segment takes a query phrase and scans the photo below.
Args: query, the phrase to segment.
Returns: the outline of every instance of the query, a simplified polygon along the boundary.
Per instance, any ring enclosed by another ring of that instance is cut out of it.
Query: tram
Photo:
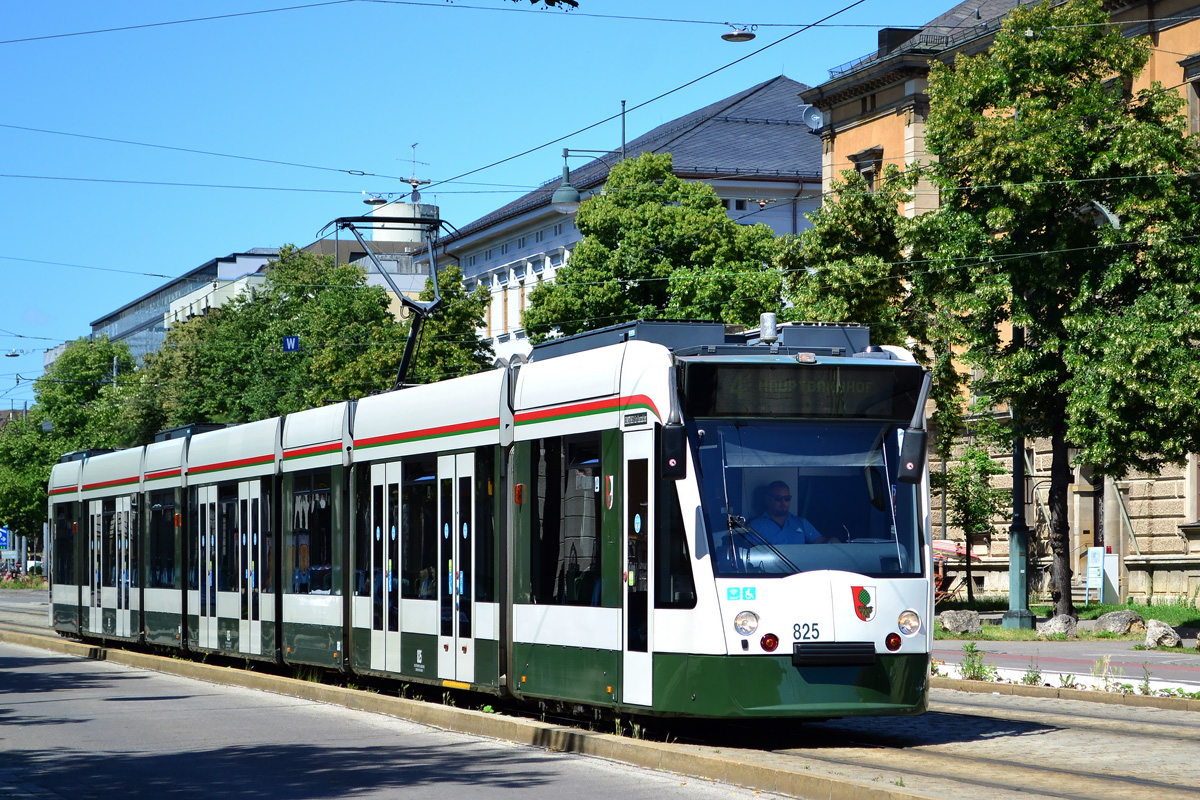
[[[791,323],[736,333],[719,324],[640,321],[548,342],[487,372],[240,425],[177,428],[136,449],[66,454],[53,468],[48,488],[50,625],[64,636],[329,669],[616,713],[724,718],[802,718],[921,713],[927,706],[933,611],[924,410],[929,376],[903,348],[871,346],[866,327]],[[768,531],[768,516],[787,521]]]

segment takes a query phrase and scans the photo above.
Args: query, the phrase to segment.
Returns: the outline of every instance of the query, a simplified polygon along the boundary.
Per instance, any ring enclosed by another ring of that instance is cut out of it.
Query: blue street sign
[[[9,530],[6,525],[0,528],[0,549],[9,549]]]
[[[283,346],[283,352],[298,352],[299,348],[299,336],[282,336]]]

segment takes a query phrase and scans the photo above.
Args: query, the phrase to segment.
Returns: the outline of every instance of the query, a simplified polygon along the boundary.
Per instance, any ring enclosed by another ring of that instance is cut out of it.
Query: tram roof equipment
[[[778,326],[778,340],[773,343],[761,342],[759,329],[746,329],[742,326],[731,326],[718,322],[694,321],[636,320],[547,341],[534,346],[530,361],[540,361],[634,340],[646,341],[662,345],[678,355],[746,355],[748,348],[762,349],[766,353],[790,354],[801,351],[828,356],[892,359],[893,355],[869,344],[869,327],[854,324],[836,323],[784,323]]]

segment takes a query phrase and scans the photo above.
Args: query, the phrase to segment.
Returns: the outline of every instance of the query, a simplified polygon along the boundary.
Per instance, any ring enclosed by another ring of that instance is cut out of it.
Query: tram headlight
[[[757,629],[759,620],[758,615],[751,611],[744,611],[737,614],[734,621],[734,628],[740,635],[749,636],[753,634]]]
[[[906,610],[899,615],[898,620],[898,626],[901,632],[908,636],[912,636],[918,633],[921,629],[922,624],[919,616],[914,610]]]

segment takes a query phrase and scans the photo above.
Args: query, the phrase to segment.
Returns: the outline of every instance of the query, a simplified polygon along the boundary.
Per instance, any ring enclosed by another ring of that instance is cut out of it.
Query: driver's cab
[[[912,485],[898,482],[896,475],[899,436],[895,427],[853,423],[815,430],[781,425],[723,429],[716,446],[701,449],[702,472],[715,555],[714,564],[719,573],[785,575],[822,569],[832,569],[877,575],[919,574],[917,510]]]

